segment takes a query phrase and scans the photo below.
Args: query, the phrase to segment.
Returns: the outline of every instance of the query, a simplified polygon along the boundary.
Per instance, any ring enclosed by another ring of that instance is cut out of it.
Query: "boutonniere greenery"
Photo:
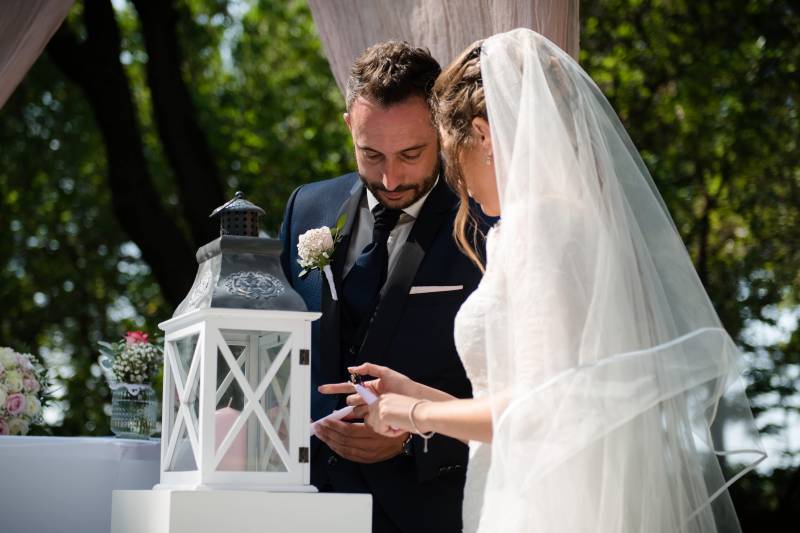
[[[326,226],[309,230],[299,236],[297,245],[298,255],[298,263],[303,268],[298,277],[303,278],[314,270],[319,270],[327,279],[333,300],[338,299],[333,279],[333,275],[331,267],[331,260],[337,244],[341,241],[343,228],[346,222],[346,214],[342,214],[333,228]]]

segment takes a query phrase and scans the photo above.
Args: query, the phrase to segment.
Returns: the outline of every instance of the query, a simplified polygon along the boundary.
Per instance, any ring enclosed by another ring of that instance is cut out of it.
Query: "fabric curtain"
[[[427,47],[444,68],[461,51],[476,40],[520,27],[533,29],[546,36],[575,58],[579,50],[579,0],[309,0],[309,4],[335,79],[343,93],[352,62],[366,48],[378,42],[394,39],[407,41],[415,45]]]
[[[0,3],[0,109],[2,107],[33,64],[41,54],[50,39],[65,18],[74,0],[6,0]]]

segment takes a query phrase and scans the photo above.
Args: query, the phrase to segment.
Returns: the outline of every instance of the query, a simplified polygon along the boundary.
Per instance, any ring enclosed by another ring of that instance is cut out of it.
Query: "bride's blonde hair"
[[[483,271],[484,265],[477,248],[478,239],[482,237],[472,206],[459,161],[463,149],[473,143],[472,130],[472,120],[477,117],[487,118],[480,64],[480,53],[483,39],[472,44],[441,73],[434,84],[432,99],[436,124],[448,134],[451,141],[441,146],[446,165],[446,182],[459,196],[461,201],[454,223],[454,237],[461,251]]]

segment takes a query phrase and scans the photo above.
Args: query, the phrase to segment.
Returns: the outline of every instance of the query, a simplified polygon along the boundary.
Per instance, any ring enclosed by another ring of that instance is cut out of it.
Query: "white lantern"
[[[171,319],[159,325],[165,332],[165,359],[161,462],[161,483],[155,488],[178,489],[244,489],[315,492],[309,473],[310,367],[311,325],[321,314],[307,312],[304,302],[285,280],[280,263],[281,241],[258,237],[258,217],[264,212],[238,195],[211,215],[221,217],[221,237],[201,248],[197,254],[199,269],[191,290]]]

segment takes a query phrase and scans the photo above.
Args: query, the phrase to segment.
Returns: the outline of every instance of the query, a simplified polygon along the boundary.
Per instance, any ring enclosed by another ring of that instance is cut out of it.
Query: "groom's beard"
[[[440,165],[437,163],[430,174],[419,184],[407,184],[399,186],[392,191],[387,190],[380,181],[376,183],[371,182],[365,177],[359,173],[359,177],[366,187],[376,198],[383,205],[391,209],[404,209],[412,205],[417,201],[428,193],[433,187],[440,172]],[[406,191],[415,191],[412,195],[399,201],[394,201],[384,196],[388,192],[404,192]]]

